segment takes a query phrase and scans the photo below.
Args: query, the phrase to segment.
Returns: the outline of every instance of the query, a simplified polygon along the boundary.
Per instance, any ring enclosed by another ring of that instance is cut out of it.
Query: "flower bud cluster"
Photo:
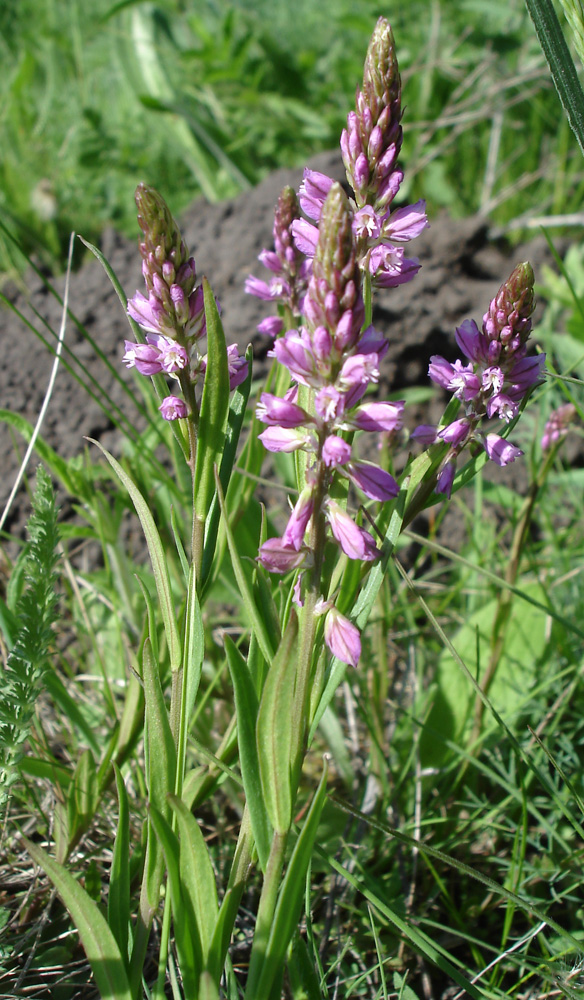
[[[128,302],[127,313],[146,333],[146,342],[141,344],[126,340],[123,360],[128,368],[135,367],[141,375],[168,374],[180,383],[183,377],[194,383],[206,371],[206,357],[199,352],[197,343],[206,333],[203,287],[196,284],[197,277],[195,263],[165,202],[154,188],[140,183],[135,196],[138,212],[138,221],[144,237],[139,247],[142,258],[142,269],[147,291],[147,297],[138,291]],[[247,373],[247,362],[239,354],[235,344],[227,348],[231,390],[243,381]],[[171,420],[187,417],[189,408],[185,399],[171,395],[164,399],[159,409],[164,419]]]
[[[392,212],[390,208],[403,180],[403,172],[396,166],[402,140],[401,115],[401,85],[392,30],[386,19],[380,17],[370,41],[364,68],[363,88],[357,90],[355,111],[350,112],[341,137],[341,148],[348,181],[355,193],[351,203],[353,228],[360,268],[371,276],[373,284],[379,287],[390,287],[409,282],[421,267],[417,258],[405,258],[404,245],[421,233],[428,224],[423,200]],[[301,207],[309,218],[318,222],[324,200],[333,180],[316,171],[306,170],[299,194]],[[298,247],[309,257],[313,255],[317,237],[316,227],[303,219],[292,225]]]
[[[456,331],[456,342],[468,361],[457,360],[452,364],[439,355],[430,359],[429,376],[437,384],[451,391],[464,405],[464,416],[438,431],[436,438],[451,445],[438,480],[437,491],[449,496],[455,472],[457,455],[473,441],[478,441],[485,449],[489,458],[503,467],[522,454],[521,450],[495,433],[481,433],[478,426],[484,418],[498,418],[508,423],[517,417],[522,400],[541,379],[546,355],[526,356],[534,302],[533,290],[534,276],[530,263],[522,263],[516,267],[507,281],[502,285],[483,318],[482,332],[472,320],[465,321]],[[426,439],[428,428],[421,428],[419,437]]]
[[[396,195],[404,175],[397,167],[397,160],[401,147],[403,135],[401,124],[401,83],[392,30],[387,20],[380,16],[370,41],[364,66],[363,87],[356,92],[356,110],[349,113],[346,128],[341,135],[341,147],[348,180],[354,190],[357,208],[372,204],[379,211],[386,209]]]
[[[263,300],[279,303],[288,308],[293,319],[299,319],[302,313],[304,297],[311,268],[311,264],[295,245],[292,234],[292,223],[300,217],[300,207],[296,193],[290,186],[286,186],[280,194],[275,210],[273,233],[275,251],[263,249],[258,256],[259,261],[274,274],[269,283],[250,275],[245,283],[245,291]],[[284,327],[282,316],[272,316],[262,321],[258,326],[258,332],[274,337],[281,333]]]
[[[371,276],[372,283],[378,287],[393,287],[413,280],[420,267],[418,258],[406,258],[404,246],[428,226],[424,200],[392,212],[390,206],[399,190],[404,175],[396,164],[402,141],[401,114],[401,85],[392,30],[386,19],[380,17],[372,36],[365,61],[363,87],[357,90],[356,110],[350,112],[341,137],[341,148],[349,183],[355,193],[349,204],[358,263],[362,271]],[[312,222],[302,218],[297,210],[286,229],[287,236],[291,233],[296,247],[307,259],[301,274],[306,279],[319,237],[318,225],[323,205],[333,183],[328,175],[306,168],[299,192],[300,207]],[[291,294],[289,284],[279,271],[280,282],[273,278],[269,285],[250,276],[245,290],[261,298],[286,301]],[[283,327],[277,317],[270,317],[258,326],[259,331],[276,336]],[[276,254],[263,250],[259,259],[269,267],[282,259],[274,227]]]
[[[273,355],[288,369],[295,385],[282,398],[263,392],[257,410],[257,417],[268,426],[259,436],[266,448],[272,452],[304,450],[309,456],[305,483],[282,536],[267,540],[260,549],[259,560],[270,571],[283,573],[312,563],[316,523],[323,518],[334,540],[351,560],[373,561],[379,554],[374,537],[351,518],[331,496],[335,481],[342,475],[372,500],[385,501],[397,496],[398,485],[390,474],[375,464],[358,460],[344,434],[358,430],[384,432],[400,429],[404,402],[361,402],[370,384],[379,380],[379,364],[389,345],[371,326],[361,334],[364,312],[360,288],[360,274],[355,252],[348,201],[340,185],[333,184],[324,203],[313,271],[304,304],[305,326],[287,331],[274,345]],[[357,661],[358,631],[327,601],[320,606],[326,614],[324,639],[335,654],[349,663]],[[298,386],[308,387],[312,403],[311,409],[299,404]],[[348,645],[353,653],[346,660]]]

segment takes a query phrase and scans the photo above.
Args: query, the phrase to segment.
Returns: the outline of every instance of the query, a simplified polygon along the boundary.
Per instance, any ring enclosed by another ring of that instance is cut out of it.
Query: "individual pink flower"
[[[277,426],[270,426],[258,436],[268,450],[274,452],[280,452],[289,453],[306,447],[311,441],[310,435],[303,431],[292,428],[288,428]]]
[[[405,401],[395,402],[374,402],[361,404],[350,418],[352,426],[360,430],[369,431],[388,431],[392,432],[401,429],[403,422],[402,418]]]
[[[283,539],[278,537],[269,539],[263,543],[259,550],[258,559],[262,566],[270,572],[272,572],[284,574],[302,565],[306,560],[306,552],[297,550],[291,545],[284,543]]]
[[[268,393],[262,393],[260,400],[256,408],[256,415],[260,421],[269,425],[278,426],[285,428],[295,428],[311,422],[312,418],[303,408],[292,402]]]
[[[326,515],[333,534],[343,551],[349,558],[370,561],[376,559],[379,554],[375,541],[371,535],[363,529],[357,526],[335,501],[328,500],[326,506]]]
[[[287,525],[282,537],[282,543],[286,546],[290,546],[297,551],[301,548],[308,523],[313,511],[313,503],[312,490],[307,486],[301,493],[295,506],[291,514]]]
[[[500,466],[505,466],[513,462],[516,458],[520,457],[523,453],[520,449],[498,435],[492,433],[485,436],[482,441],[489,458]]]
[[[327,646],[336,657],[343,662],[355,667],[357,666],[361,652],[361,642],[359,630],[333,606],[326,615],[324,627],[324,635]]]
[[[353,461],[347,467],[347,473],[354,484],[368,497],[379,502],[384,502],[396,497],[399,492],[399,487],[395,479],[389,473],[373,463],[358,461]]]
[[[186,418],[188,414],[186,403],[180,398],[173,395],[164,398],[159,408],[163,418],[168,421],[172,421],[177,419]]]
[[[326,466],[331,467],[341,466],[348,462],[351,456],[351,446],[340,437],[331,434],[326,439],[322,449],[322,457]]]

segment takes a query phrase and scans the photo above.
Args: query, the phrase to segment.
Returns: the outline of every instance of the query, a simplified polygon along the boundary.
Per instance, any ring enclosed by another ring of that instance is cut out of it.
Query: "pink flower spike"
[[[375,464],[363,462],[355,462],[350,464],[347,470],[351,479],[360,490],[369,498],[380,502],[384,502],[396,497],[399,492],[399,486],[393,477],[387,472]]]
[[[370,561],[376,559],[379,553],[374,540],[372,536],[362,528],[358,527],[336,502],[329,500],[327,504],[327,517],[333,534],[343,551],[349,558]]]
[[[258,436],[268,451],[289,453],[306,447],[310,440],[310,436],[307,434],[292,428],[284,428],[280,426],[270,426]]]
[[[335,657],[344,662],[356,668],[361,652],[361,642],[359,630],[347,618],[340,614],[336,608],[332,607],[325,618],[324,635],[326,644]]]
[[[172,421],[178,419],[186,418],[188,412],[186,404],[183,400],[176,396],[170,395],[164,399],[159,407],[160,412],[165,420]]]
[[[487,434],[483,440],[483,444],[490,459],[500,466],[506,466],[514,461],[523,454],[522,450],[498,435],[494,434]]]
[[[361,404],[351,418],[352,425],[361,430],[368,431],[393,431],[401,429],[403,423],[402,416],[405,403],[401,401],[395,402],[375,402]]]
[[[271,572],[282,573],[286,573],[298,567],[303,564],[306,558],[306,553],[302,551],[298,551],[292,547],[285,544],[281,538],[273,538],[267,540],[260,548],[258,556],[258,560],[264,568]]]
[[[301,407],[294,403],[268,393],[262,393],[256,409],[256,417],[268,425],[289,428],[295,428],[311,422],[309,414]]]

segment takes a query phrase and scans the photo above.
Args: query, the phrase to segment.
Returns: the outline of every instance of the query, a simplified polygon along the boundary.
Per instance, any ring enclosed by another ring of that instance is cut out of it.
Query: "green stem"
[[[259,905],[251,957],[245,1000],[267,1000],[258,996],[257,989],[266,953],[279,891],[288,833],[276,833],[273,838]]]
[[[522,552],[538,495],[546,479],[557,450],[553,448],[548,454],[536,478],[531,484],[528,494],[521,509],[513,536],[510,555],[504,579],[509,586],[500,591],[491,637],[489,662],[480,684],[483,694],[487,695],[495,676],[502,655],[506,632],[515,596],[511,588],[515,586],[519,570]],[[473,728],[471,746],[478,745],[485,708],[484,702],[477,691],[475,699]]]
[[[362,287],[365,310],[365,315],[364,328],[366,329],[372,324],[372,284],[371,275],[368,269],[363,274],[363,285]]]

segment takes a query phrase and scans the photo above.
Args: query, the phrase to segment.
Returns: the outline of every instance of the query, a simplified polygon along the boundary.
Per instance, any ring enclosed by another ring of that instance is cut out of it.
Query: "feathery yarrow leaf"
[[[23,754],[22,747],[28,735],[35,707],[41,688],[51,642],[52,627],[56,619],[55,568],[59,536],[55,498],[50,476],[39,466],[37,473],[37,484],[32,503],[33,510],[27,526],[29,540],[21,558],[24,563],[25,590],[17,602],[16,613],[19,628],[5,665],[0,668],[0,807],[6,803],[10,787],[17,778],[17,765]]]

